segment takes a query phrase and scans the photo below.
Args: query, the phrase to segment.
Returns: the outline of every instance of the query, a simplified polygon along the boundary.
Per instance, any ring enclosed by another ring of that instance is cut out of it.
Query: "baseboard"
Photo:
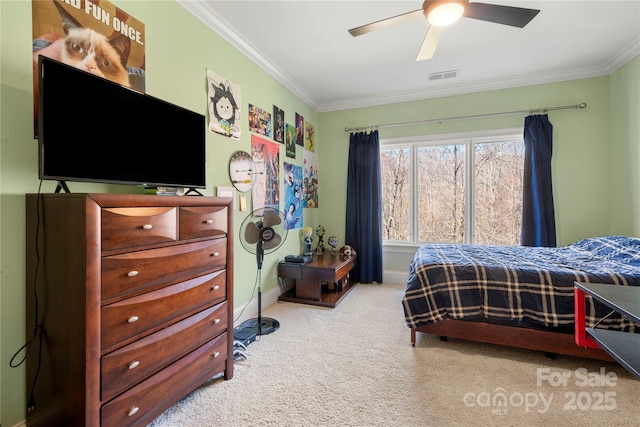
[[[401,283],[406,284],[408,277],[408,271],[385,270],[383,273],[383,281],[386,283]]]
[[[249,302],[246,306],[237,307],[234,311],[234,327],[249,319],[257,317],[258,311],[258,306],[257,297]],[[404,271],[385,270],[383,273],[384,283],[406,283],[408,278],[408,272]],[[275,287],[268,291],[262,293],[262,305],[263,311],[271,305],[276,303],[281,293],[280,287]]]

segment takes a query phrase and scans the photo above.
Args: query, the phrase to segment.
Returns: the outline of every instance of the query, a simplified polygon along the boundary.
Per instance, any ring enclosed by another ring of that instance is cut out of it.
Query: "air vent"
[[[446,79],[453,78],[457,77],[458,70],[454,70],[452,71],[447,71],[429,74],[428,78],[431,81],[441,80]]]

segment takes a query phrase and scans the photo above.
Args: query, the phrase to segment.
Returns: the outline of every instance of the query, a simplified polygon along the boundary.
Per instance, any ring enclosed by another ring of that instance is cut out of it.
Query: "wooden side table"
[[[320,256],[314,255],[311,262],[304,264],[281,262],[278,266],[278,277],[294,279],[296,283],[294,288],[278,297],[280,301],[285,301],[330,307],[335,307],[354,286],[349,279],[349,273],[354,267],[356,263],[356,256],[342,256],[337,254],[334,256],[327,253]],[[335,290],[329,289],[330,286],[323,287],[323,283],[335,285]]]

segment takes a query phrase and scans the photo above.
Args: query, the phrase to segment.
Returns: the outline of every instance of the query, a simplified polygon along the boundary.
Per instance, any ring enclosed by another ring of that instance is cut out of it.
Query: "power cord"
[[[12,357],[9,364],[11,368],[17,368],[26,361],[34,343],[37,342],[38,348],[38,353],[37,364],[27,404],[27,411],[32,412],[35,408],[36,404],[34,394],[42,363],[42,352],[43,326],[39,321],[39,302],[37,290],[37,280],[40,263],[40,256],[38,244],[38,240],[40,229],[40,208],[42,201],[41,188],[43,180],[40,180],[37,196],[36,213],[35,252],[36,261],[33,280],[34,310],[34,327],[32,335],[26,342]],[[16,358],[24,351],[24,357],[17,363]]]

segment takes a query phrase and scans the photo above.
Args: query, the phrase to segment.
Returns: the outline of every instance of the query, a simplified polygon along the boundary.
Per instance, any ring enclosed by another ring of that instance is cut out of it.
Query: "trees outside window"
[[[521,130],[510,129],[473,134],[418,138],[404,138],[381,140],[382,189],[383,211],[383,240],[388,244],[421,244],[429,242],[495,244],[519,244],[520,238],[522,199],[522,180],[524,161],[524,144]]]

